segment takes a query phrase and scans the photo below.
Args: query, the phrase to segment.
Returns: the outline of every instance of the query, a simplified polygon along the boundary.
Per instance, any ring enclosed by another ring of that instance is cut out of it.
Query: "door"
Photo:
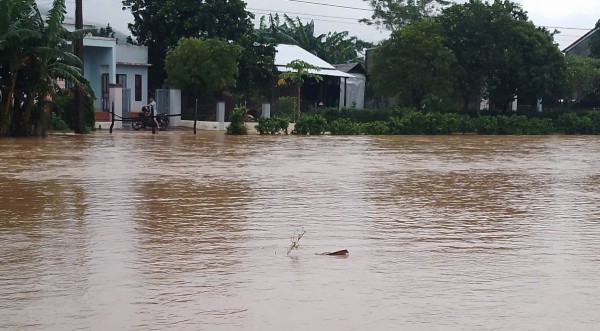
[[[131,89],[129,88],[123,88],[122,93],[122,109],[123,115],[121,116],[125,119],[127,119],[131,118]]]
[[[170,106],[169,103],[169,90],[167,89],[157,89],[156,92],[156,96],[155,100],[157,104],[157,113],[169,113]]]

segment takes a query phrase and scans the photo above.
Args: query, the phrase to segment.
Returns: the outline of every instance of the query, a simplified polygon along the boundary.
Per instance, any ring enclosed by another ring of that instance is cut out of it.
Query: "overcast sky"
[[[363,0],[307,0],[303,2],[298,2],[291,0],[247,0],[247,9],[255,14],[257,18],[271,12],[287,13],[292,16],[298,16],[305,21],[314,20],[317,33],[326,33],[330,31],[349,31],[351,35],[355,35],[364,40],[376,42],[386,38],[388,34],[384,32],[357,22],[358,19],[370,16],[368,3]],[[563,49],[591,29],[600,18],[600,0],[517,0],[528,13],[531,20],[538,26],[559,27],[561,32],[555,39]],[[84,0],[84,21],[102,24],[110,23],[115,28],[129,35],[127,24],[133,19],[130,13],[122,11],[121,0]],[[67,0],[69,15],[74,15],[74,0]],[[318,5],[307,2],[358,8],[363,8],[364,10]],[[38,0],[39,3],[48,4],[52,0]]]

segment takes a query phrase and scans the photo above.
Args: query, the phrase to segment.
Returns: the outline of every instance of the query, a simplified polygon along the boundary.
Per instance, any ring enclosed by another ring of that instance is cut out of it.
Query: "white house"
[[[332,65],[300,47],[295,45],[278,44],[276,47],[275,64],[279,72],[291,71],[286,65],[295,60],[301,60],[319,69],[311,70],[311,72],[322,76],[327,77],[327,82],[335,82],[335,91],[332,92],[332,86],[325,84],[328,88],[321,88],[318,92],[318,97],[314,92],[312,97],[323,98],[326,93],[328,100],[325,100],[327,107],[336,107],[340,108],[352,105],[352,101],[357,100],[356,105],[364,105],[364,91],[362,95],[362,101],[358,96],[351,101],[348,97],[348,91],[346,88],[348,85],[348,81],[357,78],[354,75],[338,70]]]
[[[84,76],[89,81],[96,96],[94,107],[96,115],[96,120],[106,120],[110,118],[109,112],[112,106],[110,94],[110,88],[118,84],[122,89],[121,108],[123,117],[130,117],[132,112],[139,112],[147,102],[148,78],[148,48],[144,46],[117,44],[116,38],[85,36],[84,41]],[[70,31],[75,30],[74,19],[66,17],[63,26]],[[84,24],[84,28],[94,28],[89,24]]]

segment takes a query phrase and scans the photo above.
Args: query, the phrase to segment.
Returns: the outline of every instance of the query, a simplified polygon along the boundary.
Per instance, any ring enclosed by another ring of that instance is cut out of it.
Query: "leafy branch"
[[[293,237],[292,235],[290,246],[287,251],[287,255],[289,255],[290,252],[295,249],[297,250],[299,247],[299,242],[303,236],[306,232],[303,228],[301,231],[298,231],[298,229]]]

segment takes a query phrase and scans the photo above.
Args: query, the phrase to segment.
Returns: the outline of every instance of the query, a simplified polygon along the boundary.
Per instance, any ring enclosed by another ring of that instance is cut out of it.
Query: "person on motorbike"
[[[149,97],[149,102],[146,106],[149,110],[149,115],[151,115],[156,126],[158,132],[160,129],[157,118],[157,111],[156,102],[155,102],[153,97]]]

